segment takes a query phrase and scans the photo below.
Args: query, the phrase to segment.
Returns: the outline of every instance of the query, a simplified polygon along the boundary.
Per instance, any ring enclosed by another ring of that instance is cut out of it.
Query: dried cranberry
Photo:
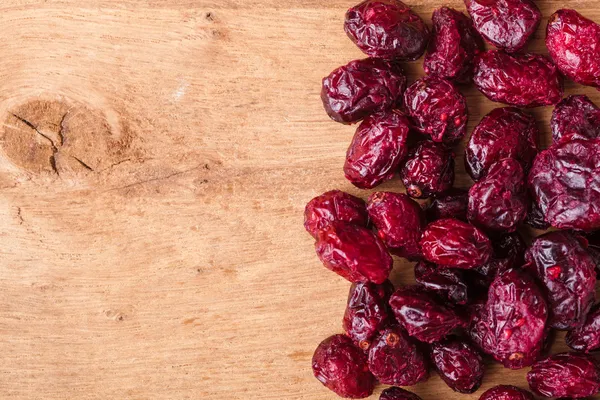
[[[561,353],[549,357],[534,364],[531,370],[527,375],[527,379],[530,386],[533,391],[538,394],[547,397],[567,397],[576,399],[594,395],[600,392],[600,372],[596,360],[589,355],[578,353]]]
[[[489,239],[477,228],[467,223],[454,219],[449,218],[435,221],[429,224],[422,235],[420,243],[423,254],[426,260],[439,265],[447,267],[469,269],[486,263],[492,254],[492,247]]]
[[[600,25],[584,17],[574,10],[562,9],[551,15],[547,26],[546,45],[550,54],[557,66],[564,75],[581,84],[600,88]]]
[[[561,231],[555,231],[537,237],[527,251],[525,257],[527,263],[524,267],[534,274],[545,285],[550,313],[549,324],[554,329],[569,330],[581,326],[584,322],[587,314],[595,301],[596,267],[595,261],[590,254],[582,245],[579,238],[569,232]]]
[[[434,11],[432,17],[433,33],[424,62],[424,70],[429,75],[434,75],[464,83],[471,79],[474,65],[473,60],[476,54],[483,50],[484,44],[478,33],[475,29],[471,20],[462,13],[449,7],[443,7]]]
[[[523,48],[538,27],[542,16],[540,11],[533,1],[529,0],[465,0],[464,2],[476,28],[486,40],[498,48],[510,52],[515,52]]]
[[[481,266],[476,267],[473,271],[475,275],[470,277],[474,280],[475,285],[486,290],[497,275],[509,269],[521,267],[524,263],[524,257],[526,249],[526,244],[521,235],[517,232],[507,233],[492,237],[493,255],[488,262]]]
[[[600,228],[600,138],[590,140],[573,140],[559,143],[538,154],[529,174],[529,186],[542,213],[545,221],[558,228],[589,231]]]
[[[421,207],[413,200],[404,194],[388,192],[377,192],[370,196],[367,207],[369,215],[377,229],[378,234],[390,251],[397,255],[411,259],[419,258],[421,254],[419,243],[422,231],[425,226],[425,219]]]
[[[410,123],[407,117],[399,111],[394,111],[387,113],[381,113],[368,116],[359,126],[347,151],[344,169],[346,178],[356,186],[365,189],[374,187],[394,176],[401,161],[406,157],[408,150],[407,141]]]
[[[382,391],[381,396],[380,394],[379,400],[423,400],[419,396],[413,393],[398,387],[391,387]]]
[[[554,143],[561,141],[564,138],[569,138],[592,139],[600,137],[600,110],[586,95],[572,95],[562,100],[555,108],[552,114],[551,124]]]
[[[457,338],[451,338],[438,343],[434,343],[431,348],[431,358],[440,376],[452,390],[462,393],[474,393],[481,385],[484,373],[484,364],[481,356],[477,350],[471,345],[464,341]]]
[[[543,56],[534,54],[525,54],[511,55],[498,51],[491,50],[481,53],[476,59],[473,81],[479,90],[490,100],[520,107],[534,107],[555,104],[561,100],[563,95],[563,80],[556,67],[550,60]]]
[[[534,396],[529,392],[514,386],[506,385],[498,385],[486,391],[480,396],[479,400],[534,400]]]
[[[397,326],[393,326],[381,332],[379,336],[374,340],[369,350],[368,361],[369,368],[372,373],[380,382],[384,384],[404,386],[411,386],[417,383],[428,379],[429,375],[427,361],[424,356],[417,347],[401,328]]]
[[[414,198],[424,198],[443,193],[452,188],[454,181],[454,159],[453,154],[442,145],[429,141],[423,141],[411,150],[400,172],[400,175],[405,186],[408,195]]]
[[[379,59],[365,59],[353,61],[335,70],[328,76],[323,79],[321,96],[325,109],[330,117],[335,121],[348,124],[356,122],[373,113],[390,110],[400,104],[406,85],[406,78],[401,69],[396,63]]]
[[[474,129],[465,150],[465,167],[470,176],[476,181],[482,178],[493,164],[504,158],[513,158],[521,163],[525,171],[528,171],[538,151],[537,145],[539,133],[534,116],[513,107],[495,109],[485,116]]]
[[[582,326],[568,332],[566,336],[566,342],[568,346],[577,351],[586,352],[586,353],[595,350],[600,349],[600,302],[592,308],[588,314],[584,324]]]
[[[398,0],[366,0],[347,11],[344,28],[348,36],[363,52],[372,57],[378,57],[387,59],[410,60],[416,60],[424,53],[429,37],[429,30],[424,21],[405,4]]]
[[[392,268],[393,261],[382,242],[378,239],[372,231],[360,226],[338,222],[334,222],[319,233],[315,247],[317,253],[324,266],[352,282],[370,282],[381,284],[387,279]]]
[[[442,142],[448,145],[453,145],[459,142],[464,136],[466,132],[466,125],[468,118],[468,113],[466,99],[450,81],[434,76],[427,76],[414,82],[406,91],[404,97],[405,106],[417,130],[424,134],[430,135],[433,142]]]
[[[545,218],[540,208],[536,203],[535,199],[530,199],[530,202],[527,215],[525,221],[525,223],[533,228],[541,230],[545,230],[549,228],[550,224],[544,220]]]
[[[432,222],[439,219],[448,218],[454,218],[466,221],[466,217],[468,202],[468,191],[463,189],[453,188],[443,194],[435,197],[425,211],[428,222]]]
[[[367,227],[368,222],[368,218],[365,201],[339,190],[334,190],[325,193],[312,199],[305,207],[305,216],[304,225],[306,230],[316,239],[319,231],[325,228],[334,221],[340,221]]]
[[[417,284],[427,290],[437,294],[439,297],[447,299],[451,302],[457,304],[466,304],[468,300],[468,288],[462,271],[453,269],[439,268],[434,264],[422,261],[415,265],[415,279]]]

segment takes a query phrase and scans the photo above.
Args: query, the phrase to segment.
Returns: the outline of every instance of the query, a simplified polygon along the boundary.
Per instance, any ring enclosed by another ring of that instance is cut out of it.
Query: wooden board
[[[317,194],[335,187],[366,197],[344,179],[341,169],[353,128],[329,121],[319,99],[320,79],[336,67],[362,55],[342,32],[343,13],[354,2],[346,0],[113,0],[4,0],[0,6],[0,217],[0,398],[10,399],[336,399],[311,376],[310,361],[314,348],[326,336],[339,332],[349,283],[320,266],[302,225],[304,204]],[[491,364],[482,389],[503,382],[526,387],[525,371],[509,371]],[[413,389],[425,399],[479,398],[456,394],[435,377]],[[472,88],[465,90],[471,114],[470,129],[495,105]],[[569,5],[599,22],[600,11],[595,0],[569,1]],[[392,277],[396,284],[412,282],[411,265],[398,259]],[[408,3],[427,20],[440,1],[415,0]],[[550,107],[532,110],[548,140]],[[567,83],[568,93],[584,93],[600,104],[599,92]],[[563,1],[538,1],[546,19]],[[457,186],[468,187],[458,147]],[[411,81],[422,74],[421,62],[405,64]],[[542,27],[529,48],[544,53]],[[401,185],[393,180],[378,189],[401,190]],[[464,11],[460,0],[445,2]]]

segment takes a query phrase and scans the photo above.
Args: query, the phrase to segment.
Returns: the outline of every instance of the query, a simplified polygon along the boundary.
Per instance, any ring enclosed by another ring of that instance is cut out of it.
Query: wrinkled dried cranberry
[[[348,36],[363,52],[372,57],[378,57],[387,59],[410,60],[416,60],[424,53],[429,37],[429,30],[424,21],[405,4],[398,0],[366,0],[347,11],[345,19],[345,30]]]
[[[339,190],[334,190],[325,193],[312,199],[305,207],[305,213],[304,226],[308,233],[317,238],[318,232],[328,226],[331,222],[340,221],[367,227],[368,221],[368,217],[365,202],[361,199]]]
[[[401,161],[406,157],[408,150],[407,141],[410,123],[407,117],[399,111],[394,111],[387,113],[381,113],[368,116],[359,126],[347,151],[344,169],[346,178],[356,186],[365,189],[374,187],[394,176]]]
[[[452,153],[440,144],[435,143],[431,141],[423,141],[410,151],[400,172],[401,178],[406,188],[407,194],[414,198],[426,198],[435,195],[441,194],[452,188],[454,181],[454,158]]]
[[[419,243],[420,238],[425,225],[425,219],[421,207],[413,200],[404,194],[389,192],[377,192],[370,196],[367,207],[369,215],[377,230],[378,235],[392,253],[411,259],[419,258],[421,254]]]
[[[534,396],[529,392],[514,386],[506,385],[498,385],[486,391],[480,396],[479,400],[534,400]]]
[[[488,262],[481,266],[476,267],[473,271],[474,275],[470,276],[476,286],[480,289],[484,288],[487,294],[487,289],[497,275],[511,268],[520,268],[524,263],[524,257],[527,246],[521,235],[517,232],[514,232],[506,234],[502,234],[491,239],[493,248],[493,255]]]
[[[438,343],[434,343],[431,348],[431,358],[440,376],[452,390],[462,393],[474,393],[481,385],[484,373],[484,364],[481,355],[473,346],[462,340],[457,338],[450,338]]]
[[[455,219],[447,218],[430,223],[425,230],[422,235],[420,243],[423,254],[426,260],[439,265],[447,267],[468,269],[485,264],[492,254],[492,247],[489,239],[477,228],[467,223]]]
[[[584,324],[582,326],[568,332],[566,336],[566,342],[568,346],[577,351],[586,352],[586,353],[600,348],[600,303],[592,308],[588,314]]]
[[[528,171],[538,151],[537,145],[539,133],[534,116],[513,107],[495,109],[485,116],[474,129],[465,150],[465,167],[470,176],[476,181],[482,178],[493,164],[504,158],[513,158],[521,163],[525,171]]]
[[[429,222],[445,218],[453,218],[466,221],[466,217],[468,202],[468,190],[457,188],[453,188],[443,194],[435,197],[425,210],[426,217]]]
[[[600,392],[600,370],[596,360],[590,355],[578,353],[561,353],[549,357],[535,363],[527,376],[528,383],[533,391],[538,394],[547,397],[567,397],[576,399],[594,395]]]
[[[476,28],[486,40],[498,48],[510,52],[515,52],[523,48],[538,27],[542,16],[540,11],[533,1],[529,0],[465,0],[464,2]]]
[[[406,91],[404,97],[405,106],[417,130],[424,134],[430,135],[432,140],[436,142],[442,142],[448,145],[453,145],[459,142],[465,135],[468,116],[466,99],[450,81],[434,76],[427,76],[414,82]]]
[[[316,252],[325,267],[333,271],[352,282],[370,282],[381,284],[387,279],[391,270],[393,261],[382,242],[370,230],[360,226],[335,221],[319,233],[315,245]]]
[[[432,16],[433,34],[424,61],[424,70],[429,75],[434,75],[464,83],[471,79],[474,65],[473,60],[476,54],[483,50],[484,44],[478,33],[475,29],[471,20],[462,13],[449,7],[443,7],[434,11]]]
[[[535,199],[530,199],[530,202],[527,215],[525,221],[525,223],[533,228],[541,230],[545,230],[549,228],[550,224],[544,220],[545,218],[540,208],[536,203]]]
[[[390,110],[401,103],[406,84],[406,79],[401,69],[396,63],[379,59],[365,59],[353,61],[335,70],[328,76],[323,79],[321,96],[325,109],[330,117],[335,121],[348,124],[356,122],[373,113]]]
[[[552,58],[562,73],[576,82],[600,88],[600,25],[584,17],[574,10],[560,9],[549,18],[546,35],[546,45]]]
[[[469,333],[474,343],[484,352],[492,356],[507,368],[516,369],[531,365],[540,355],[545,340],[545,326],[548,315],[548,311],[545,299],[541,291],[530,277],[521,271],[514,269],[510,269],[498,275],[494,280],[489,289],[487,301],[483,306],[476,307],[471,319]]]
[[[440,297],[446,299],[455,304],[466,304],[468,300],[468,287],[463,275],[463,271],[459,270],[444,268],[439,268],[434,264],[422,261],[415,265],[415,279],[417,284],[421,286],[426,290],[430,291],[436,294]]]
[[[491,50],[479,54],[476,60],[473,80],[478,89],[490,100],[520,107],[534,107],[555,104],[561,100],[563,95],[563,80],[556,67],[550,60],[543,56],[534,54],[523,54],[511,55],[499,51]]]
[[[427,362],[424,356],[413,342],[399,326],[394,326],[383,330],[380,334],[373,342],[369,350],[368,361],[369,368],[372,373],[380,382],[384,384],[404,386],[411,386],[417,383],[428,379],[429,375]]]
[[[555,108],[552,114],[551,124],[554,143],[561,141],[564,138],[569,138],[592,139],[600,137],[600,110],[586,95],[571,95],[560,102]]]
[[[379,400],[423,400],[419,396],[413,393],[398,387],[391,387],[382,391],[381,396],[380,394]]]
[[[365,398],[372,394],[375,383],[373,376],[369,371],[367,364],[367,357],[364,352],[355,345],[350,338],[344,335],[334,335],[321,342],[315,351],[312,360],[312,366],[314,375],[321,383],[341,397],[356,398]]]
[[[546,221],[556,228],[589,231],[600,228],[600,138],[589,140],[574,140],[558,143],[546,150],[539,153],[534,162],[528,177],[530,189]]]
[[[582,325],[591,307],[595,303],[596,264],[589,252],[583,247],[579,238],[569,232],[561,231],[555,231],[537,237],[527,251],[525,257],[527,262],[524,268],[532,272],[545,286],[550,313],[549,323],[551,327],[563,330],[570,330]]]

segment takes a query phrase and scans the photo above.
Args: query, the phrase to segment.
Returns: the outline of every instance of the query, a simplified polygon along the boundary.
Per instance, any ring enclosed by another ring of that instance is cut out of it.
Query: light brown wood
[[[336,187],[364,197],[368,196],[347,183],[340,168],[354,128],[329,121],[319,99],[320,79],[336,67],[362,55],[343,33],[342,22],[349,0],[302,0],[287,2],[272,0],[60,0],[54,1],[4,0],[0,6],[0,238],[0,398],[10,399],[336,399],[311,376],[310,361],[314,348],[325,337],[339,331],[349,283],[321,267],[302,225],[304,204],[317,194]],[[425,399],[479,398],[453,393],[436,376],[413,389]],[[526,387],[525,371],[509,371],[491,364],[482,389],[503,382]],[[495,105],[469,87],[470,128]],[[600,22],[600,10],[595,0],[569,2],[588,17]],[[392,276],[395,284],[412,281],[411,264],[398,260]],[[438,0],[407,1],[428,20]],[[551,107],[532,110],[547,136]],[[462,164],[462,149],[457,149],[458,186],[469,186]],[[568,93],[586,93],[600,104],[600,93],[568,83]],[[538,1],[546,18],[565,2]],[[421,62],[405,64],[411,80],[422,74]],[[529,49],[545,52],[541,27]],[[378,189],[401,190],[401,185],[393,180]],[[460,0],[445,3],[465,10]]]

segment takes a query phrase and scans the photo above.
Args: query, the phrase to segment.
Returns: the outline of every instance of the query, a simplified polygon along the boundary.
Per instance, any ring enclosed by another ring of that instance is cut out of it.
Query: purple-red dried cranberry
[[[432,222],[439,219],[448,218],[453,218],[466,221],[466,216],[468,204],[468,191],[464,189],[453,188],[443,194],[435,197],[425,210],[427,221]]]
[[[354,398],[364,398],[370,396],[374,390],[375,380],[368,368],[366,354],[352,342],[350,338],[344,335],[334,335],[321,342],[315,351],[312,360],[312,366],[314,375],[321,383],[341,397]]]
[[[586,353],[600,348],[600,303],[592,308],[588,314],[584,324],[582,326],[568,332],[566,336],[566,342],[568,346],[577,351],[586,352]]]
[[[312,199],[305,207],[305,213],[304,226],[308,233],[316,239],[318,235],[318,232],[325,228],[334,221],[338,221],[345,222],[362,226],[367,226],[368,222],[368,217],[365,202],[361,199],[339,190],[334,190],[325,193]]]
[[[392,111],[388,113],[381,113],[368,116],[359,126],[347,151],[344,169],[346,178],[356,186],[365,189],[372,188],[393,177],[397,171],[399,164],[406,156],[408,152],[407,141],[410,123],[407,117],[399,111]]]
[[[468,300],[468,287],[464,278],[463,271],[454,269],[443,268],[439,268],[434,264],[424,261],[416,263],[414,272],[416,283],[421,286],[426,290],[436,293],[440,297],[446,299],[455,304],[466,304]]]
[[[406,91],[404,97],[404,103],[409,115],[413,121],[415,128],[424,134],[430,135],[433,142],[442,142],[448,145],[453,145],[459,142],[464,136],[466,132],[466,125],[468,118],[468,113],[466,99],[451,82],[436,76],[426,76],[413,83]]]
[[[371,58],[360,60],[356,60],[336,69],[328,76],[323,79],[321,96],[324,107],[331,119],[338,122],[347,124],[356,122],[375,112],[388,111],[401,103],[406,84],[406,79],[400,67],[394,62]]]
[[[552,114],[551,125],[552,129],[553,141],[555,144],[564,138],[593,139],[600,137],[600,110],[586,95],[571,95],[560,102],[555,108]]]
[[[335,221],[319,233],[315,246],[316,252],[325,267],[333,271],[352,282],[370,282],[381,284],[387,279],[392,268],[393,261],[382,242],[370,230],[360,226]]]
[[[534,396],[528,391],[519,388],[514,386],[506,385],[498,385],[486,391],[480,396],[479,400],[534,400]]]
[[[540,208],[536,203],[535,199],[530,199],[530,202],[527,215],[525,221],[525,223],[533,228],[541,230],[545,230],[549,228],[550,224],[544,220],[545,218]]]
[[[358,5],[349,9],[346,14],[344,27],[348,36],[363,52],[372,57],[378,57],[386,59],[411,60],[416,60],[424,53],[429,37],[429,30],[424,21],[405,4],[398,0],[366,0]]]
[[[484,364],[481,356],[477,350],[470,344],[458,338],[451,338],[438,343],[434,343],[431,348],[431,358],[440,376],[451,389],[457,392],[464,393],[474,393],[481,385],[484,373]]]
[[[514,232],[506,234],[502,234],[491,239],[493,248],[493,255],[487,263],[474,269],[472,278],[475,285],[480,288],[484,288],[486,292],[489,286],[498,274],[512,268],[520,268],[524,263],[524,257],[527,247],[525,242],[521,235],[517,232]]]
[[[379,400],[423,400],[419,396],[413,393],[398,387],[391,387],[382,391],[381,396],[380,394]]]
[[[425,198],[443,193],[449,190],[453,185],[455,176],[454,169],[454,158],[452,153],[440,144],[435,143],[431,141],[423,141],[411,150],[400,172],[401,178],[406,188],[407,194],[414,198]]]
[[[563,98],[563,80],[556,67],[550,60],[543,56],[529,53],[512,55],[496,50],[491,50],[479,54],[476,60],[473,80],[478,89],[490,100],[520,107],[533,107],[556,104]]]

